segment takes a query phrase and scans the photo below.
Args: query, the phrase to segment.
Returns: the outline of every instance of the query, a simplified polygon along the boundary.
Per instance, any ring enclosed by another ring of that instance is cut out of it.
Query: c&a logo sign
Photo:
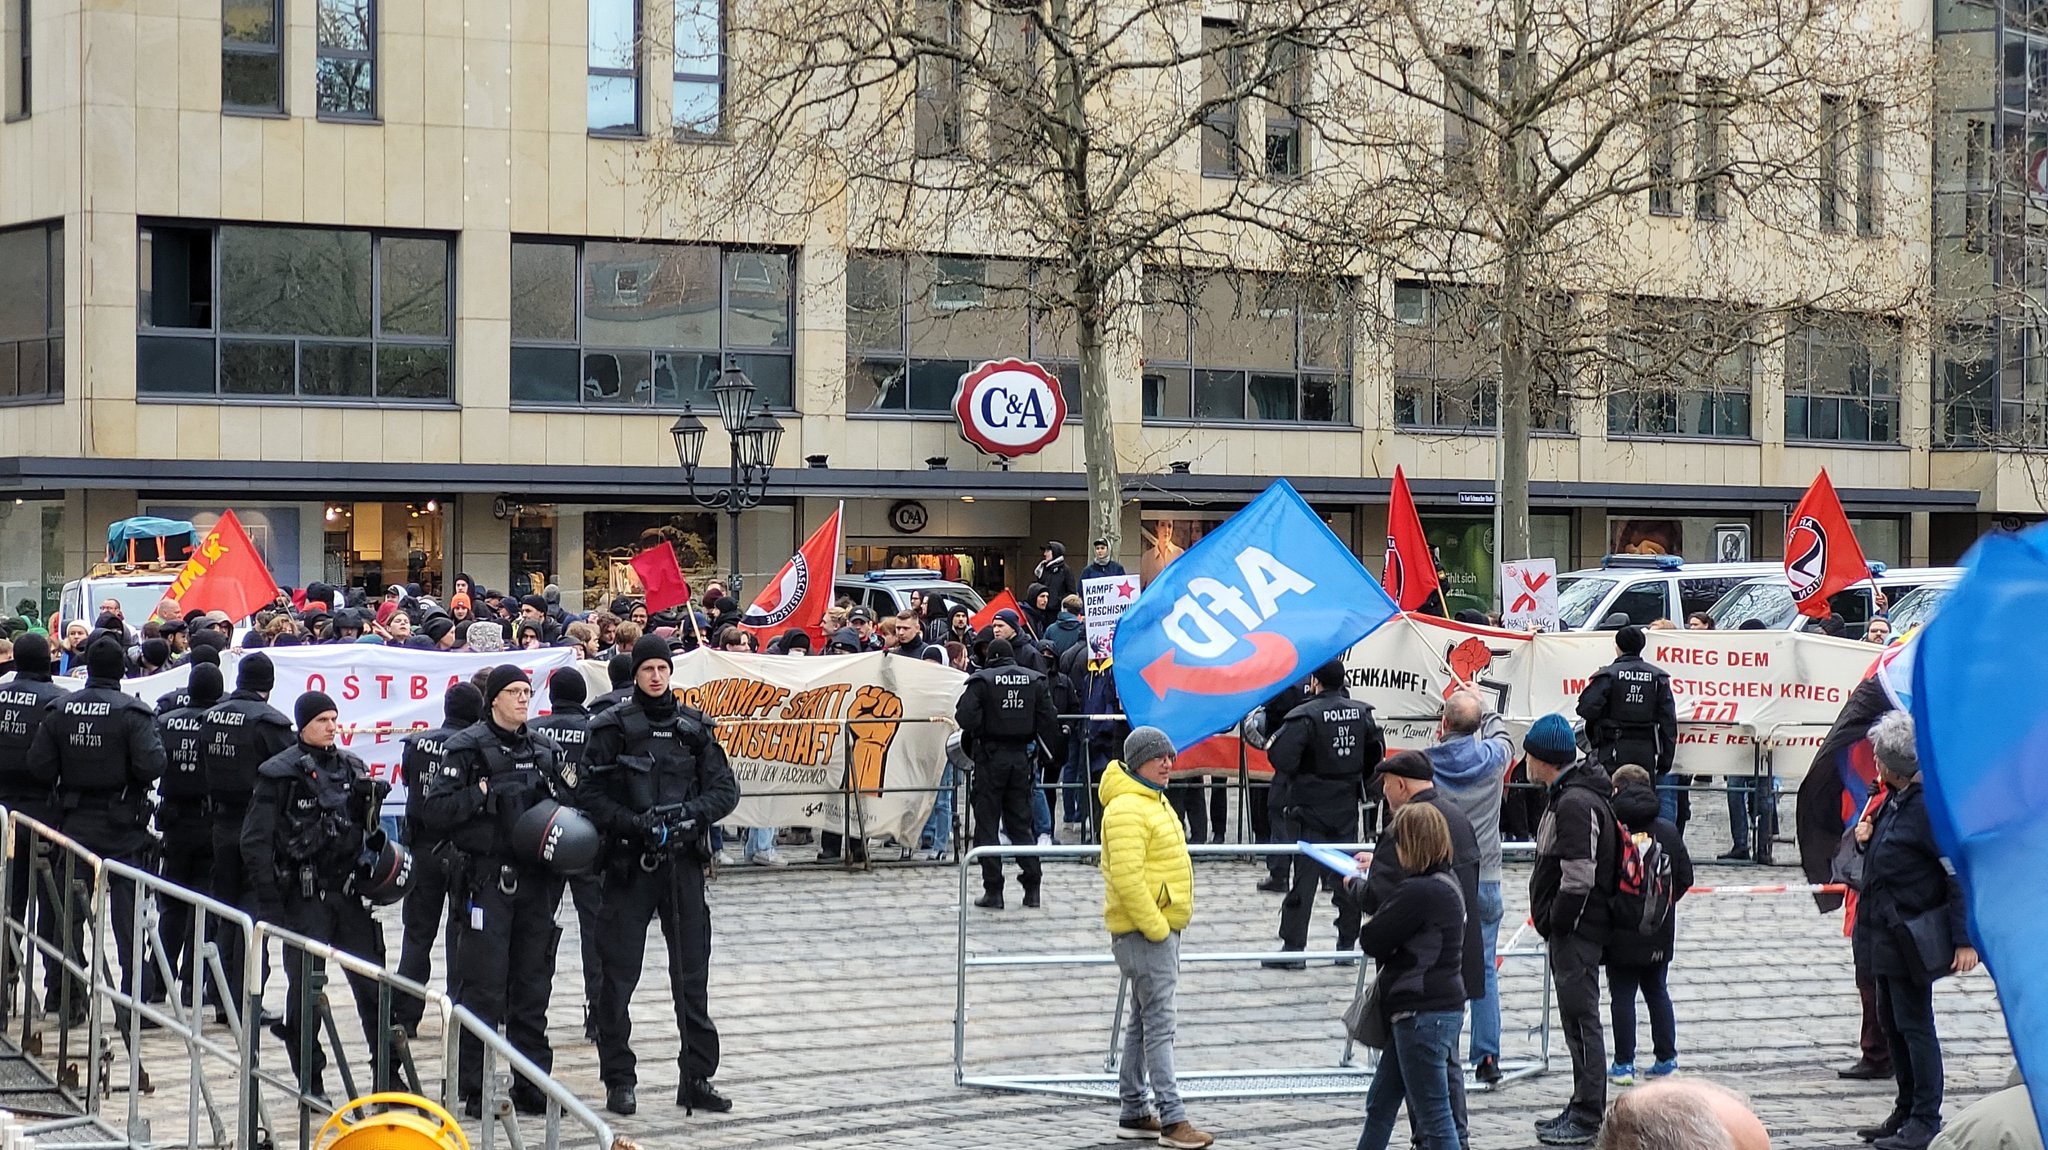
[[[983,363],[961,377],[953,406],[964,439],[985,453],[1012,458],[1039,452],[1056,440],[1068,410],[1057,378],[1047,369],[1035,363],[1013,359]]]

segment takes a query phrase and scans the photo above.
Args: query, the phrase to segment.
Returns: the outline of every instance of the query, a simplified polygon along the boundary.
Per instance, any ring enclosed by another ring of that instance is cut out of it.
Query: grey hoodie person
[[[1514,748],[1502,717],[1489,710],[1483,715],[1478,732],[1453,736],[1424,749],[1434,769],[1436,787],[1464,814],[1472,826],[1480,848],[1479,882],[1498,882],[1502,880],[1503,863],[1500,822],[1505,776]]]

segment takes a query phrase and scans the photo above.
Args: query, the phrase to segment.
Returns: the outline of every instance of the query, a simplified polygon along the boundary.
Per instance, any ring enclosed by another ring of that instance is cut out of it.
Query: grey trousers
[[[1119,1068],[1121,1117],[1135,1118],[1154,1110],[1163,1127],[1185,1120],[1185,1111],[1177,1090],[1173,1052],[1180,933],[1172,932],[1163,942],[1151,943],[1139,932],[1134,931],[1112,936],[1112,952],[1119,969],[1130,985],[1128,1016]]]

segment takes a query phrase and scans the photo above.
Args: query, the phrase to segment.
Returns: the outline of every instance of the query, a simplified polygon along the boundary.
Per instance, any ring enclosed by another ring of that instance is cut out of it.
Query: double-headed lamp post
[[[731,518],[732,557],[729,592],[736,600],[741,594],[739,527],[741,512],[761,504],[766,494],[770,473],[783,431],[782,423],[767,412],[754,410],[755,384],[729,360],[711,390],[730,441],[730,470],[725,485],[700,490],[695,479],[707,429],[688,404],[670,429],[689,494],[701,508],[725,511]]]

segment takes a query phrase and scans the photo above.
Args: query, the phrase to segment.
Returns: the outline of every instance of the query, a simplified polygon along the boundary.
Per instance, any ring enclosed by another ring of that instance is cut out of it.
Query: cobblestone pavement
[[[1113,1104],[955,1087],[951,1062],[958,871],[948,866],[908,866],[854,874],[827,867],[729,868],[710,887],[716,933],[711,1004],[723,1036],[724,1064],[716,1082],[736,1101],[731,1115],[684,1117],[673,1102],[675,1027],[655,944],[634,1011],[641,1074],[639,1114],[614,1126],[646,1147],[1041,1147],[1047,1150],[1112,1145]],[[1696,896],[1680,906],[1679,956],[1672,976],[1684,1072],[1710,1075],[1749,1094],[1781,1147],[1861,1147],[1850,1131],[1887,1113],[1891,1085],[1841,1082],[1833,1071],[1854,1058],[1859,1007],[1839,916],[1819,917],[1807,896]],[[1340,1050],[1339,1017],[1356,972],[1321,962],[1300,973],[1241,964],[1188,966],[1180,987],[1179,1063],[1182,1071],[1332,1065]],[[1075,966],[977,970],[969,979],[968,1073],[1088,1073],[1101,1067],[1117,980],[1112,967]],[[1045,910],[1019,909],[1013,880],[1008,911],[969,910],[972,953],[1104,953],[1099,877],[1091,864],[1048,865]],[[1361,1125],[1362,1095],[1192,1102],[1190,1116],[1228,1147],[1351,1147]],[[1940,983],[1936,1001],[1948,1073],[1950,1113],[2000,1085],[2012,1061],[1990,980],[1981,973]],[[1202,863],[1185,953],[1263,949],[1272,944],[1280,897],[1253,890],[1259,870],[1236,860]],[[1471,1099],[1472,1146],[1489,1150],[1535,1147],[1531,1121],[1557,1113],[1568,1094],[1568,1060],[1558,1039],[1550,1072]],[[594,1047],[582,1037],[575,916],[567,901],[550,1029],[558,1078],[596,1106],[602,1101]],[[1542,996],[1537,962],[1511,959],[1504,974],[1508,1058],[1532,1055]],[[184,1128],[182,1058],[158,1036],[146,1048],[158,1089],[142,1106],[157,1122],[160,1144],[179,1145]],[[1702,866],[1701,884],[1797,881],[1794,871]],[[1503,944],[1526,912],[1526,866],[1510,863]],[[421,1035],[425,1074],[439,1076],[432,1021]],[[1326,944],[1329,916],[1320,912],[1311,945]],[[282,1003],[282,977],[272,976],[271,1000]],[[344,1005],[341,1033],[359,1033]]]

